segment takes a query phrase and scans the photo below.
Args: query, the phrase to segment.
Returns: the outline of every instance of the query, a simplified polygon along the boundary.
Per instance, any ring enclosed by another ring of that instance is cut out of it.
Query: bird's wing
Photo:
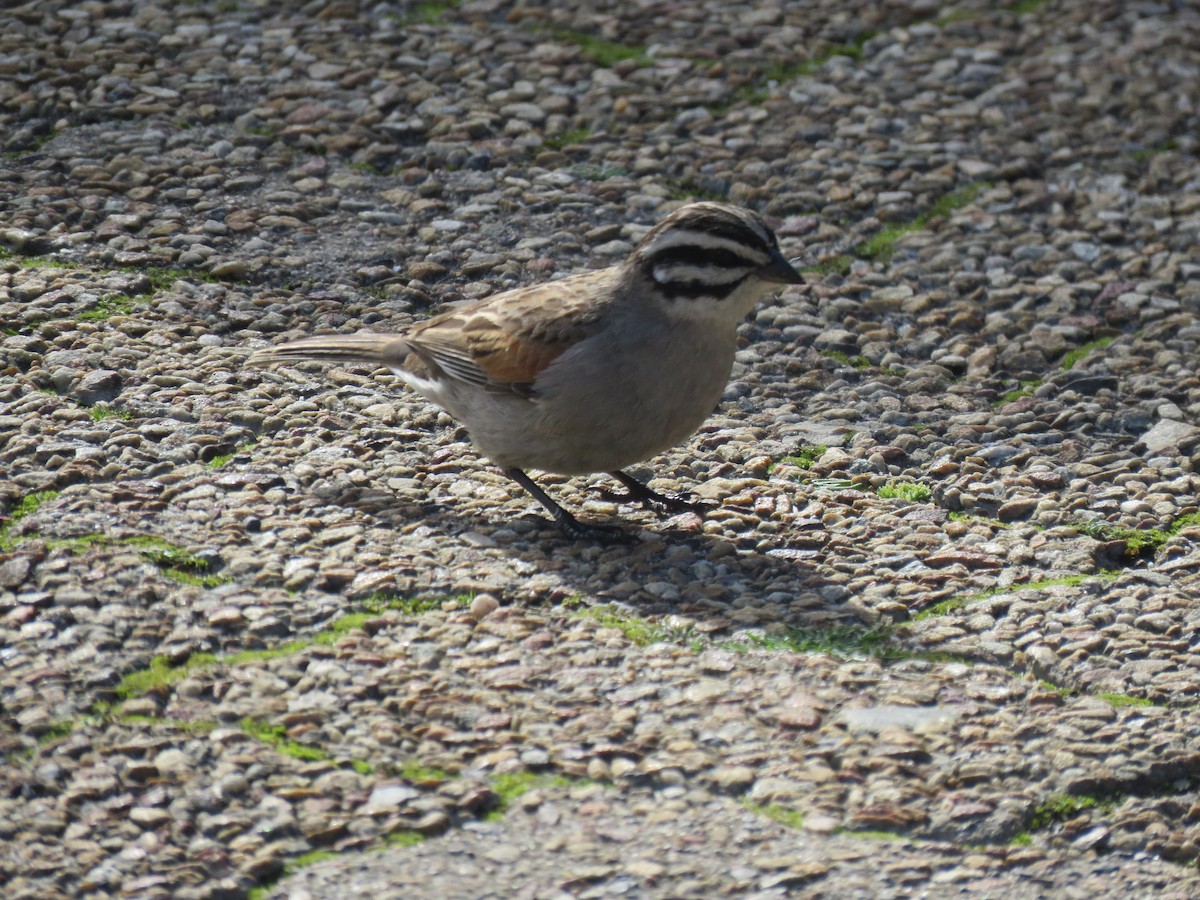
[[[603,269],[496,295],[413,326],[403,336],[412,354],[405,366],[424,378],[439,372],[447,377],[490,390],[531,396],[538,375],[564,352],[597,331],[605,307],[604,298],[615,281],[616,269]]]

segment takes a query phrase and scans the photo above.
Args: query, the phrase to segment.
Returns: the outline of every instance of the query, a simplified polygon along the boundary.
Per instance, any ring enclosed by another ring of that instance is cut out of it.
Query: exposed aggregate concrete
[[[925,896],[1186,897],[1199,895],[1200,624],[1200,169],[1197,158],[1200,15],[1190,4],[1052,2],[999,10],[983,3],[658,5],[476,2],[418,9],[385,3],[167,4],[31,3],[0,15],[0,513],[0,838],[6,897],[277,897]],[[640,539],[633,547],[585,546],[560,539],[532,502],[474,451],[464,430],[382,371],[247,368],[254,348],[314,331],[399,327],[440,305],[619,261],[649,225],[686,199],[719,197],[762,211],[809,275],[751,316],[726,399],[696,437],[642,468],[658,489],[692,491],[719,504],[710,515],[658,518],[596,497],[605,479],[546,479],[557,498],[590,518],[620,514]]]

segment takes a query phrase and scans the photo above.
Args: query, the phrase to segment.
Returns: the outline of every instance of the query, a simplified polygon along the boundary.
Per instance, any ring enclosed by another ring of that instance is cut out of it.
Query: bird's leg
[[[632,542],[635,538],[625,530],[614,526],[582,523],[556,502],[523,471],[515,467],[504,468],[504,473],[523,488],[549,512],[561,533],[573,540],[592,540],[604,542]]]
[[[601,495],[611,501],[619,503],[637,503],[652,510],[661,515],[666,515],[684,512],[691,512],[702,515],[715,505],[691,495],[664,494],[657,492],[624,471],[616,470],[608,473],[625,487],[626,491],[622,493],[601,488]]]

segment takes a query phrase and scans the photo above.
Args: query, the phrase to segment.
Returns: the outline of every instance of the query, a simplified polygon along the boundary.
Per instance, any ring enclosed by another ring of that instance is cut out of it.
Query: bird
[[[757,213],[730,204],[706,201],[680,206],[650,229],[620,264],[496,294],[458,307],[398,331],[315,335],[259,350],[249,360],[257,365],[306,361],[387,367],[415,391],[461,422],[480,451],[543,506],[563,534],[573,540],[631,539],[620,526],[580,521],[548,495],[528,473],[530,469],[567,476],[606,472],[626,489],[614,499],[639,503],[661,513],[704,507],[693,498],[659,493],[623,470],[675,446],[694,433],[719,404],[730,377],[737,347],[736,328],[766,293],[782,285],[802,284],[801,275],[781,253],[776,235]]]

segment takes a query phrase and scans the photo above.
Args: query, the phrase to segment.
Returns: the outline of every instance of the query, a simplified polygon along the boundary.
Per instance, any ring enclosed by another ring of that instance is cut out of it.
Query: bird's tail
[[[281,362],[310,361],[347,364],[362,363],[397,368],[401,366],[408,355],[409,349],[402,336],[396,334],[362,332],[352,335],[324,335],[305,338],[257,351],[250,357],[249,362],[255,365],[268,365]]]

